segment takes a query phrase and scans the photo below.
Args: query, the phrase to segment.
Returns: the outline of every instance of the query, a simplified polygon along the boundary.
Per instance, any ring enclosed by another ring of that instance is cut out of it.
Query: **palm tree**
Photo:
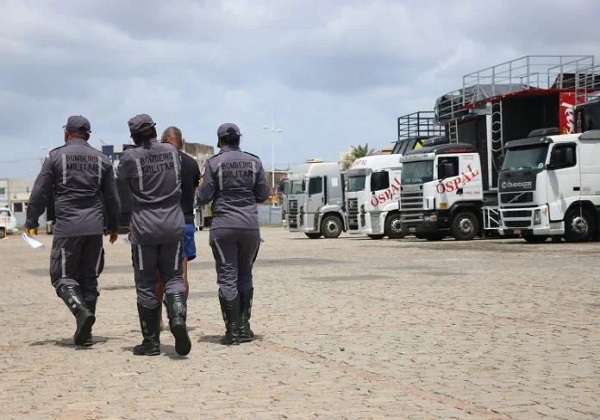
[[[358,159],[367,156],[371,155],[375,153],[375,149],[370,149],[368,143],[367,143],[363,146],[360,145],[356,146],[352,146],[352,156],[354,159]]]
[[[351,146],[349,150],[343,153],[340,162],[340,166],[343,171],[347,170],[352,164],[355,160],[363,157],[371,155],[375,153],[374,149],[370,149],[367,142],[364,146]]]

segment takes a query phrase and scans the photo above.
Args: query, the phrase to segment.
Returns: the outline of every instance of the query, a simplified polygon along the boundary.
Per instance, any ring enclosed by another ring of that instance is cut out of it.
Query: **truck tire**
[[[575,208],[568,211],[564,219],[565,225],[565,232],[564,237],[567,242],[586,242],[591,241],[596,228],[596,223],[592,213],[588,209],[582,208]]]
[[[305,233],[306,236],[310,239],[318,239],[322,236],[321,233]]]
[[[399,213],[393,213],[386,218],[384,231],[386,236],[390,239],[401,239],[405,236],[402,232],[401,227],[401,218]]]
[[[336,216],[330,215],[325,217],[322,221],[321,226],[321,231],[322,235],[326,238],[335,238],[339,237],[343,229],[343,225],[341,219]]]
[[[370,235],[366,235],[371,239],[376,240],[380,240],[384,238],[385,235],[381,234],[374,234],[376,235],[371,234]]]
[[[452,222],[451,229],[452,236],[457,240],[461,241],[472,240],[478,234],[479,230],[479,223],[478,219],[476,215],[470,212],[465,211],[459,213],[455,215]]]

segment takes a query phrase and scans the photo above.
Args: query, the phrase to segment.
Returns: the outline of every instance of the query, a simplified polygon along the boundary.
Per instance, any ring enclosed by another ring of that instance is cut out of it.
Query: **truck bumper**
[[[549,216],[548,208],[545,204],[534,208],[503,208],[500,210],[501,218],[501,225],[499,230],[500,234],[506,235],[539,236],[544,236],[563,235],[565,231],[564,221],[550,221]]]
[[[450,229],[448,215],[443,213],[429,211],[431,212],[425,212],[417,218],[412,215],[406,215],[408,217],[401,220],[401,227],[403,234],[408,235],[430,234],[442,232],[448,232]]]

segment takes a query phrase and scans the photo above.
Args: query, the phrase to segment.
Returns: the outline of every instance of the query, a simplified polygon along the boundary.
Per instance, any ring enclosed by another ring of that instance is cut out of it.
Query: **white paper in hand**
[[[32,248],[37,250],[40,249],[40,250],[44,248],[44,244],[39,241],[29,236],[25,233],[23,233],[22,236],[23,240]]]

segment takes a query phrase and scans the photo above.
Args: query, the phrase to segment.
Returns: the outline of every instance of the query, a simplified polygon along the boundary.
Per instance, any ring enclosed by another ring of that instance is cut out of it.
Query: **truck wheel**
[[[385,227],[384,231],[386,236],[390,239],[399,239],[404,238],[405,235],[402,233],[401,226],[401,218],[399,213],[393,213],[386,218]]]
[[[376,234],[374,235],[367,235],[370,239],[377,240],[381,240],[386,235],[380,234]]]
[[[428,241],[441,241],[446,235],[443,233],[431,233],[427,234],[422,234],[422,238],[426,239]]]
[[[321,233],[305,233],[306,236],[310,239],[319,239],[321,237]]]
[[[548,236],[542,235],[522,235],[523,238],[526,242],[531,243],[537,244],[545,242],[548,238]]]
[[[342,222],[338,217],[331,215],[326,217],[322,220],[321,227],[321,231],[322,235],[326,238],[335,238],[339,237],[343,229]]]
[[[594,232],[596,228],[595,225],[595,221],[592,214],[588,209],[582,208],[575,208],[568,211],[564,219],[565,225],[565,232],[564,237],[567,242],[584,242],[591,241]]]
[[[452,234],[456,240],[462,241],[471,240],[478,234],[479,230],[479,222],[477,218],[473,213],[469,212],[460,212],[453,218],[451,230]]]

